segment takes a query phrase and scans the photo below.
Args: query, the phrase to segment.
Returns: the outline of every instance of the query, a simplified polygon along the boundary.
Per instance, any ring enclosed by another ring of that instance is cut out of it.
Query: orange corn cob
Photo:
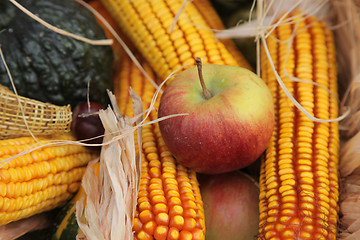
[[[273,240],[288,239],[336,239],[339,190],[338,182],[339,136],[337,122],[314,122],[293,105],[278,84],[263,48],[262,55],[262,76],[271,90],[275,103],[275,128],[265,159],[261,166],[260,187],[260,214],[259,239],[269,239]],[[286,21],[293,16],[295,21],[291,24],[280,24],[267,39],[267,45],[276,69],[290,92],[307,111],[314,116],[323,119],[334,119],[338,115],[337,92],[337,76],[335,50],[332,34],[326,24],[310,16],[303,16],[301,12],[297,11],[283,19]],[[304,81],[294,81],[288,76],[294,76]],[[293,43],[288,42],[296,30]]]
[[[205,239],[205,233],[204,212],[198,183],[195,172],[189,170],[180,164],[177,163],[168,150],[161,136],[158,124],[143,125],[142,134],[142,161],[140,187],[138,195],[138,203],[133,226],[135,239],[143,240],[148,239]],[[123,61],[121,76],[114,85],[114,93],[119,95],[119,106],[122,113],[128,115],[132,116],[131,101],[127,93],[129,85],[133,87],[135,92],[143,99],[144,109],[148,108],[155,89],[151,83],[142,75],[140,71],[130,59],[126,57]],[[141,63],[151,77],[155,77],[146,62]],[[149,121],[157,118],[156,112],[152,110]]]

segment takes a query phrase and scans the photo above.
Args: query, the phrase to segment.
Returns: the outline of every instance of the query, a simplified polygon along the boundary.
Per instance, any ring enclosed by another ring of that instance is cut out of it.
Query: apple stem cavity
[[[195,59],[198,71],[199,77],[203,92],[203,95],[206,100],[211,98],[212,96],[211,92],[207,89],[203,78],[202,69],[202,63],[200,58],[199,57],[195,57],[197,58]]]

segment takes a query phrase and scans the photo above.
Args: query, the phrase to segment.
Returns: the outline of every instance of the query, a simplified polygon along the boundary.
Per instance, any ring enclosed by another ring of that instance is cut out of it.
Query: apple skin
[[[209,64],[204,64],[202,68],[205,85],[214,96],[209,99],[204,98],[196,66],[189,68],[178,74],[166,87],[161,97],[158,112],[158,118],[179,113],[186,113],[190,115],[169,118],[159,122],[160,131],[167,147],[177,160],[185,166],[200,173],[217,174],[237,170],[248,166],[256,160],[264,151],[268,145],[274,128],[274,109],[272,96],[266,84],[255,73],[240,67]]]
[[[259,214],[259,189],[254,180],[249,176],[239,171],[233,172],[214,175],[199,176],[200,189],[204,207],[206,231],[205,240],[251,240],[255,239],[258,232]]]

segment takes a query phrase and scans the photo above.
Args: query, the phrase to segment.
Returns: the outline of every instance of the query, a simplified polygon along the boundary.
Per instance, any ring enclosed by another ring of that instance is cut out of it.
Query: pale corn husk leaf
[[[341,81],[339,83],[345,93],[340,106],[343,111],[349,108],[351,112],[350,116],[345,119],[341,123],[341,135],[343,139],[347,140],[355,136],[360,131],[360,123],[359,119],[360,115],[360,67],[360,31],[359,27],[360,21],[360,6],[358,1],[352,0],[332,0],[332,4],[334,5],[334,10],[336,14],[337,20],[339,26],[335,29],[337,45],[338,61]]]
[[[348,231],[355,232],[359,231],[358,235],[360,232],[360,219],[355,219],[355,221],[353,221],[351,225],[350,225],[348,229],[350,230]]]
[[[282,15],[287,12],[291,12],[295,9],[301,9],[305,15],[310,15],[315,16],[319,19],[331,23],[329,13],[332,13],[330,2],[329,0],[256,0],[257,8],[253,10],[258,12],[256,14],[256,19],[246,21],[233,27],[224,30],[220,30],[216,33],[216,37],[221,38],[239,38],[254,37],[261,38],[263,34],[273,28],[273,23]]]
[[[341,131],[340,134],[342,141],[340,153],[340,173],[341,179],[340,212],[339,240],[356,240],[360,239],[360,142],[360,83],[360,31],[359,27],[360,21],[360,6],[358,1],[354,0],[332,0],[333,8],[337,18],[337,26],[334,30],[337,44],[337,50],[340,80],[339,83],[340,91],[343,95],[340,107],[341,111],[350,110],[350,115],[341,122],[339,126]]]
[[[354,232],[353,234],[345,233],[341,233],[339,239],[346,240],[359,240],[360,238],[360,231],[356,231],[358,232]]]
[[[70,105],[64,106],[57,106],[49,103],[45,103],[17,95],[2,85],[0,88],[0,133],[1,131],[0,139],[14,138],[24,136],[31,136],[29,135],[42,136],[69,132],[72,118],[72,114]]]
[[[82,185],[84,189],[86,203],[81,200],[76,203],[76,211],[77,221],[80,228],[88,240],[98,240],[133,239],[132,226],[137,203],[137,197],[140,179],[140,160],[141,153],[136,155],[133,121],[139,123],[140,119],[131,119],[126,116],[124,118],[119,112],[114,95],[109,92],[110,99],[113,109],[109,107],[105,110],[100,110],[99,115],[105,129],[103,144],[99,161],[100,165],[100,175],[96,176],[92,166],[95,162],[89,165],[82,181]],[[142,116],[142,103],[139,97],[130,88],[130,95],[133,101],[134,116]],[[137,128],[137,132],[141,134],[141,128]]]
[[[0,240],[13,240],[17,239],[21,236],[31,231],[39,230],[40,229],[44,229],[50,226],[49,218],[48,213],[43,213],[41,214],[35,215],[31,217],[17,221],[4,225],[0,226]]]
[[[251,11],[256,11],[256,19],[249,20],[230,28],[223,30],[218,30],[215,37],[222,38],[238,38],[255,37],[259,38],[264,37],[267,31],[271,31],[274,26],[274,22],[282,15],[289,13],[296,9],[301,9],[305,15],[315,16],[319,19],[326,22],[331,25],[332,23],[332,8],[329,0],[257,0],[256,2],[257,8]]]
[[[352,175],[348,177],[347,176],[346,181],[342,181],[342,192],[340,196],[340,201],[342,201],[350,197],[353,197],[360,194],[360,176],[356,175]]]
[[[341,221],[343,224],[349,226],[353,223],[360,218],[355,217],[355,215],[359,215],[360,214],[360,210],[359,208],[355,208],[354,210],[353,205],[355,204],[359,205],[360,203],[360,199],[359,197],[355,197],[351,198],[350,197],[345,200],[342,201],[341,205],[342,211],[343,213],[347,213],[346,216],[343,217]],[[353,212],[354,214],[349,215],[348,212]]]
[[[360,167],[358,167],[354,169],[352,173],[352,176],[359,176],[360,174]]]
[[[353,172],[356,168],[360,167],[360,133],[357,133],[357,134],[342,143],[340,150],[340,158],[341,160],[339,164],[339,168],[340,174],[343,178],[348,176],[353,173]]]

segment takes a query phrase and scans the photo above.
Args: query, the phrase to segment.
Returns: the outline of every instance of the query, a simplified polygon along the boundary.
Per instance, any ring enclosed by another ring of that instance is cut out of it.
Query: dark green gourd
[[[78,102],[86,101],[89,81],[90,79],[90,100],[106,104],[108,97],[105,89],[112,89],[112,70],[113,54],[110,46],[94,46],[57,33],[48,29],[19,10],[7,0],[0,0],[0,44],[19,94],[31,98],[60,105],[70,104],[74,107]],[[72,0],[17,0],[22,6],[52,25],[69,32],[92,39],[106,39],[104,32],[90,11]],[[11,88],[10,81],[7,75],[4,64],[0,61],[0,83]]]

